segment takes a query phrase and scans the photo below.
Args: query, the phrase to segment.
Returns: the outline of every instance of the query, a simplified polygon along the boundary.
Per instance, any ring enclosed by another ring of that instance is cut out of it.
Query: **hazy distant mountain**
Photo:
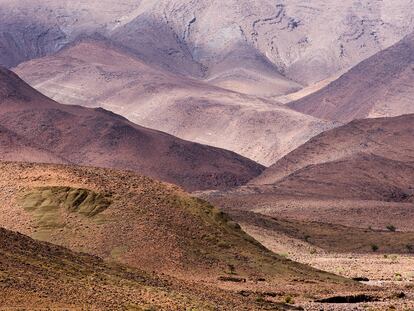
[[[273,101],[258,98],[229,91],[195,79],[173,74],[154,65],[148,65],[125,49],[121,49],[102,39],[82,39],[54,55],[26,62],[13,69],[35,88],[59,102],[67,104],[78,104],[91,107],[103,107],[122,115],[138,124],[166,132],[184,139],[231,150],[266,165],[271,165],[281,157],[321,132],[333,127],[333,123],[321,120],[299,113]]]
[[[82,34],[91,34],[97,32],[129,48],[147,62],[158,64],[174,72],[207,79],[218,85],[259,95],[279,95],[299,87],[328,77],[341,69],[349,67],[398,41],[413,29],[413,0],[359,1],[314,0],[305,2],[297,0],[280,0],[276,1],[262,0],[195,1],[185,0],[126,0],[121,3],[110,1],[94,1],[6,0],[0,3],[0,64],[12,67],[25,60],[53,53]],[[252,88],[252,83],[261,87]]]
[[[289,104],[289,106],[299,111],[321,118],[346,122],[359,118],[395,116],[414,112],[414,33],[389,48],[380,52],[357,65],[339,78],[317,92]]]

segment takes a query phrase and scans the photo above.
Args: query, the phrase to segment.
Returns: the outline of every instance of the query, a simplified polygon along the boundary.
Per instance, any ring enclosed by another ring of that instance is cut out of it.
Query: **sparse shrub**
[[[267,301],[263,298],[265,297],[260,296],[256,298],[256,302],[259,303],[263,303]]]
[[[392,294],[391,297],[393,299],[404,299],[406,296],[407,295],[403,292],[396,292]]]
[[[284,300],[286,302],[284,303],[290,304],[294,304],[294,299],[290,296],[286,296]]]
[[[399,273],[395,273],[395,279],[398,281],[402,281],[402,275]]]
[[[372,243],[371,248],[373,252],[377,252],[379,248],[378,245],[374,244],[373,245]]]
[[[394,254],[392,255],[390,255],[389,258],[390,258],[392,262],[397,262],[398,260],[398,256]]]
[[[236,269],[234,265],[232,264],[228,264],[228,268],[229,270],[228,274],[230,274],[235,275],[236,273]]]
[[[414,246],[412,244],[408,244],[405,246],[406,248],[409,253],[413,253],[414,251]]]
[[[310,237],[311,239],[310,235],[305,235],[304,240],[307,242],[309,242]]]
[[[233,229],[236,230],[241,230],[241,226],[236,222],[230,220],[230,221],[227,222],[227,225]]]
[[[310,254],[314,254],[318,251],[314,248],[310,250]]]
[[[230,276],[220,276],[218,279],[219,281],[228,282],[245,283],[247,280],[245,278]]]
[[[223,241],[220,241],[216,244],[221,248],[226,249],[230,249],[231,247],[232,246],[228,243]]]
[[[398,229],[393,225],[388,225],[386,228],[391,232],[394,232]]]

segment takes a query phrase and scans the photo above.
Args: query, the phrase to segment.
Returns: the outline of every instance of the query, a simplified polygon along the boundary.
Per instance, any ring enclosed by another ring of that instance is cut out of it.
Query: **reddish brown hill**
[[[414,112],[414,105],[412,100],[414,93],[414,34],[408,36],[390,48],[380,52],[357,65],[338,79],[319,91],[289,104],[290,107],[296,110],[319,118],[347,122],[358,118],[373,117],[383,117],[396,116]]]
[[[257,185],[273,184],[279,188],[294,190],[298,192],[313,193],[318,193],[323,196],[328,195],[393,200],[402,200],[411,194],[414,181],[414,115],[405,115],[399,117],[357,120],[338,128],[326,132],[319,135],[289,154],[269,168],[260,176],[250,183]]]
[[[40,94],[8,70],[0,69],[0,123],[9,133],[14,133],[31,144],[31,148],[45,150],[45,156],[30,157],[31,153],[29,149],[22,151],[26,156],[17,160],[41,162],[50,162],[51,158],[56,159],[51,162],[70,162],[82,165],[100,166],[134,170],[146,175],[181,185],[188,189],[224,188],[243,184],[260,173],[263,167],[254,162],[232,152],[182,140],[167,134],[135,125],[122,117],[102,109],[89,109],[76,106],[61,105]],[[3,145],[0,154],[7,155],[15,146],[12,139],[8,145]],[[12,155],[3,157],[3,159],[16,160]]]
[[[2,310],[116,310],[210,310],[214,309],[227,310],[241,310],[245,308],[252,310],[267,310],[266,306],[256,302],[253,297],[247,298],[237,294],[201,285],[189,284],[163,276],[163,280],[157,276],[138,270],[111,263],[105,263],[101,258],[82,253],[77,253],[56,245],[34,240],[21,234],[0,228],[0,305]],[[280,304],[272,304],[280,310],[292,310],[287,306]],[[267,307],[272,306],[269,302]]]
[[[33,240],[26,236],[0,228],[0,259],[1,263],[0,276],[0,307],[5,310],[17,309],[26,310],[35,308],[44,309],[52,308],[69,310],[79,310],[87,305],[89,310],[123,310],[133,305],[144,308],[150,306],[178,310],[182,310],[196,302],[192,297],[187,303],[184,299],[174,299],[172,290],[165,287],[166,283],[148,275],[140,271],[128,269],[118,266],[105,264],[102,259],[91,255],[76,253],[65,248],[50,244]],[[146,292],[146,288],[151,288],[152,294]]]
[[[408,163],[388,159],[370,154],[358,154],[358,155],[336,161],[312,165],[306,167],[290,175],[276,184],[278,191],[309,195],[321,198],[353,198],[371,200],[401,202],[409,202],[414,201],[414,162]]]
[[[191,197],[177,187],[159,182],[133,173],[99,168],[27,163],[0,163],[0,227],[20,232],[41,240],[98,256],[110,262],[114,261],[149,272],[172,276],[184,281],[192,282],[195,289],[199,286],[210,286],[240,291],[244,289],[251,291],[284,291],[287,285],[294,285],[295,296],[312,291],[316,296],[333,287],[340,291],[358,289],[357,285],[344,279],[311,268],[286,259],[269,251],[249,236],[225,214],[205,201]],[[211,310],[244,310],[228,304],[229,308],[217,307]],[[254,302],[257,295],[253,293],[247,297]],[[215,293],[206,288],[205,294],[211,293],[214,298]],[[255,310],[247,304],[245,310]],[[166,307],[159,310],[172,310]]]

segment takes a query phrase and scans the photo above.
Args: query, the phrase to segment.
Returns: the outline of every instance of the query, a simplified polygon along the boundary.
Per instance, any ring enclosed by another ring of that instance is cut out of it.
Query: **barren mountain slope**
[[[154,66],[149,66],[124,49],[118,48],[108,42],[97,39],[84,39],[54,55],[26,62],[14,70],[34,87],[57,101],[67,104],[79,104],[92,107],[103,107],[125,116],[130,120],[144,126],[167,132],[181,138],[230,150],[266,165],[272,164],[279,158],[317,134],[334,126],[331,122],[322,121],[296,112],[277,103],[229,91],[192,79],[174,75]]]
[[[0,124],[10,132],[18,135],[2,147],[1,152],[4,159],[15,160],[19,159],[43,162],[56,162],[59,158],[79,164],[129,169],[192,189],[229,187],[242,184],[263,171],[261,166],[232,152],[181,140],[170,135],[141,127],[130,122],[124,118],[102,109],[90,109],[77,106],[61,105],[37,92],[8,70],[0,69]],[[31,149],[27,149],[16,159],[10,151],[17,147],[14,143],[19,139],[24,140]],[[32,156],[30,152],[33,148],[48,151],[44,158],[39,156],[38,152]]]
[[[68,161],[63,158],[59,157],[55,155],[51,152],[40,148],[26,139],[7,129],[0,125],[0,160],[11,160],[23,162],[34,162],[57,163],[68,163]]]
[[[346,122],[359,118],[395,116],[414,112],[414,105],[413,101],[414,91],[414,34],[411,34],[393,46],[371,57],[354,67],[339,78],[315,93],[289,104],[290,108],[321,118]]]
[[[254,310],[260,310],[259,306],[255,305],[250,301],[225,292],[206,287],[197,289],[192,284],[192,290],[188,285],[169,280],[162,280],[157,277],[138,270],[106,263],[100,258],[82,253],[76,253],[59,246],[33,240],[26,236],[0,228],[0,259],[2,264],[0,274],[0,304],[2,309],[12,310],[16,309],[23,310],[43,309],[76,310],[86,309],[93,310],[146,310],[150,309],[165,310],[183,310],[189,308],[197,308],[204,309],[217,308],[229,310],[247,305]]]
[[[228,277],[241,281],[242,288],[282,289],[287,283],[297,284],[296,292],[301,292],[312,285],[314,293],[323,293],[329,285],[338,288],[357,288],[356,284],[287,260],[270,252],[247,235],[223,213],[206,202],[189,196],[177,188],[131,173],[105,169],[33,164],[1,163],[0,205],[1,209],[0,225],[36,238],[93,254],[110,261],[116,261],[148,271],[167,274],[186,280],[198,281],[217,286],[225,286]],[[295,281],[296,278],[313,280],[311,285]],[[259,278],[266,279],[258,284]]]
[[[333,182],[338,188],[349,177],[361,184],[358,188],[363,187],[364,178],[357,172],[358,166],[362,165],[366,171],[362,174],[368,177],[372,174],[383,177],[375,177],[378,183],[385,181],[389,176],[393,181],[394,186],[398,184],[398,178],[409,178],[414,161],[414,114],[397,117],[357,120],[335,129],[323,133],[315,137],[274,164],[251,183],[255,185],[274,184],[283,183],[296,177],[303,181],[303,173],[312,179],[315,173],[323,183],[323,174],[326,174],[326,188]],[[394,177],[385,171],[395,166],[399,166]],[[328,180],[335,174],[337,181]],[[298,191],[306,190],[299,187]],[[409,188],[407,182],[404,187]],[[346,191],[351,190],[348,185]],[[309,187],[313,184],[310,180]],[[336,174],[343,169],[342,173]]]
[[[274,192],[292,193],[310,196],[320,198],[329,198],[373,200],[381,201],[402,202],[414,202],[414,161],[408,162],[393,160],[370,154],[361,153],[350,157],[335,161],[322,163],[308,166],[293,173],[275,184]]]
[[[393,0],[366,2],[347,0],[339,2],[334,0],[312,0],[305,4],[298,0],[280,0],[276,1],[262,0],[251,1],[230,0],[225,2],[216,0],[201,1],[183,0],[147,0],[141,1],[125,0],[115,5],[113,1],[77,1],[3,0],[0,4],[1,20],[1,64],[13,66],[25,60],[53,53],[81,34],[99,33],[128,47],[147,62],[161,65],[171,71],[206,79],[218,85],[260,96],[279,95],[293,91],[302,84],[307,84],[327,78],[339,70],[353,66],[362,60],[391,45],[413,30],[412,0]]]

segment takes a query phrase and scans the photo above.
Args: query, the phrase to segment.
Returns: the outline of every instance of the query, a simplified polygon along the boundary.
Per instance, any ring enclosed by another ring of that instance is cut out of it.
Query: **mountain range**
[[[261,165],[228,151],[181,140],[170,135],[136,125],[124,118],[101,108],[91,109],[78,106],[61,105],[41,94],[29,86],[13,73],[5,69],[0,69],[0,123],[3,128],[1,141],[3,144],[1,149],[2,159],[11,161],[22,160],[37,162],[70,163],[84,165],[101,166],[132,170],[170,182],[179,184],[189,189],[218,188],[235,186],[245,183],[254,176],[258,175],[264,169]]]
[[[90,0],[0,0],[0,309],[141,310],[336,310],[411,310],[414,306],[413,272],[414,234],[414,110],[413,99],[414,65],[414,0],[355,1],[311,0],[202,0]]]
[[[233,92],[198,80],[169,73],[163,69],[151,66],[136,57],[128,51],[121,49],[100,37],[92,39],[83,38],[52,56],[41,58],[21,64],[13,70],[34,87],[46,95],[63,104],[73,104],[91,107],[102,107],[124,116],[137,124],[163,131],[180,138],[233,151],[265,165],[271,165],[284,155],[320,132],[335,126],[334,122],[324,121],[294,111],[285,106],[274,101]]]

